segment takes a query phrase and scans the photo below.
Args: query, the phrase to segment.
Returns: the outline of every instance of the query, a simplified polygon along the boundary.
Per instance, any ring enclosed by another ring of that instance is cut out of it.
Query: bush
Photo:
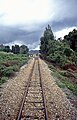
[[[19,72],[19,66],[17,65],[13,65],[15,66],[12,66],[13,71],[17,72],[18,70]]]
[[[0,71],[6,67],[4,65],[0,65]]]
[[[69,57],[70,56],[72,56],[70,55],[74,53],[75,52],[71,49],[66,47],[65,49],[64,47],[64,54]]]
[[[71,72],[69,72],[65,70],[66,71],[60,71],[59,74],[66,77],[70,77],[73,76],[69,73]]]
[[[2,77],[0,81],[0,84],[5,83],[8,79],[8,77]]]
[[[7,78],[14,75],[15,72],[19,71],[19,68],[26,63],[27,63],[28,59],[29,59],[28,55],[24,54],[25,55],[19,54],[8,54],[4,52],[0,52],[0,83],[4,83],[4,80],[5,82]]]
[[[10,76],[14,74],[13,67],[11,66],[10,67],[6,67],[2,72],[4,77],[5,76]]]

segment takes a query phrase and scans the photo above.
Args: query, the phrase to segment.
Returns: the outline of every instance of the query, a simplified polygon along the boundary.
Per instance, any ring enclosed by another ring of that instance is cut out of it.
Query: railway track
[[[34,61],[34,62],[29,78],[28,82],[24,95],[22,102],[17,118],[17,120],[48,120],[47,110],[46,107],[46,103],[44,94],[42,82],[40,68],[39,59],[37,56]]]

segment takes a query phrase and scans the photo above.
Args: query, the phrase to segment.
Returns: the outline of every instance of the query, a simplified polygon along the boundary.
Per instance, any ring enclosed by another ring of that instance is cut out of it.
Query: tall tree
[[[47,28],[46,26],[46,29],[45,29],[43,37],[40,38],[41,43],[39,44],[41,44],[40,47],[40,54],[41,52],[43,54],[43,58],[44,57],[48,54],[50,41],[54,40],[54,36],[50,26],[49,24]]]

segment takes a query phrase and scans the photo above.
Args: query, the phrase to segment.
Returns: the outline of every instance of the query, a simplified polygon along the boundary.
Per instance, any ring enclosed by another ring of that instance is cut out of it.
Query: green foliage
[[[20,53],[23,54],[27,54],[29,50],[27,46],[23,45],[21,45],[20,48]]]
[[[14,72],[12,66],[8,67],[7,67],[4,69],[2,71],[3,76],[10,76],[14,74]]]
[[[15,54],[19,54],[17,53],[24,54],[28,54],[29,49],[28,48],[27,46],[23,45],[22,44],[19,48],[19,45],[14,45],[16,46],[12,46],[12,52]]]
[[[66,40],[62,40],[60,37],[58,40],[55,40],[53,36],[54,36],[52,32],[50,25],[44,32],[44,36],[40,38],[42,39],[40,39],[41,41],[41,47],[40,45],[41,52],[41,56],[45,59],[49,61],[53,62],[58,65],[62,67],[67,64],[76,64],[77,62],[76,63],[77,59],[77,56],[75,52],[76,51],[72,51],[74,50],[70,48],[70,44],[67,43]]]
[[[7,80],[4,80],[9,77],[14,75],[15,72],[19,71],[19,68],[26,63],[27,63],[28,59],[29,59],[27,55],[25,54],[11,54],[3,52],[0,52],[0,84],[5,83],[3,82]]]
[[[51,39],[49,40],[54,40],[54,36],[52,30],[51,31],[51,26],[49,24],[47,29],[47,26],[46,29],[44,32],[44,38],[47,40]]]
[[[15,55],[16,54],[20,53],[20,49],[19,45],[14,45],[16,46],[12,46],[12,51]]]
[[[41,54],[42,52],[44,59],[46,57],[50,48],[49,47],[50,44],[49,41],[52,42],[50,41],[54,40],[54,36],[50,26],[48,24],[48,28],[46,28],[46,31],[45,29],[43,37],[40,38],[41,43],[40,50]]]
[[[76,66],[77,64],[77,30],[73,30],[72,32],[69,32],[69,34],[65,36],[63,40],[60,38],[57,40],[54,39],[54,36],[50,26],[48,24],[48,28],[46,28],[46,31],[45,29],[43,37],[40,38],[40,49],[41,57],[44,59],[48,60],[48,61],[53,63],[59,67],[64,68],[64,66],[68,65],[72,65],[72,64]],[[77,95],[77,84],[73,83],[68,79],[70,79],[70,74],[71,75],[71,77],[74,76],[74,78],[77,77],[76,75],[71,74],[68,73],[70,72],[64,71],[58,71],[55,67],[51,65],[50,68],[53,72],[51,73],[59,79],[60,80],[56,80],[56,81],[59,86],[63,88],[67,87],[69,89],[75,94]]]
[[[64,41],[68,42],[66,43],[69,44],[71,49],[77,52],[77,30],[75,29],[71,32],[69,32],[69,34],[64,36]]]
[[[6,45],[8,46],[4,46],[3,44],[1,45],[0,46],[0,51],[9,52],[11,52],[15,54],[20,54],[18,53],[23,54],[28,54],[29,49],[28,48],[27,46],[23,45],[19,46],[19,45],[12,46],[12,49],[10,49],[10,46]]]
[[[72,91],[73,93],[77,95],[77,84],[73,84],[67,80],[63,80],[62,82],[64,83],[66,87]]]
[[[48,60],[55,62],[56,64],[61,66],[61,67],[65,65],[65,64],[74,63],[75,63],[76,57],[75,59],[76,55],[75,57],[75,52],[71,49],[68,47],[67,48],[67,44],[65,47],[64,43],[56,41],[55,43],[54,41],[51,45],[51,47],[48,53],[48,57],[47,55]]]
[[[60,71],[60,73],[59,71],[60,75],[64,76],[68,76],[69,78],[69,75],[67,71]]]
[[[5,46],[4,50],[2,51],[6,52],[10,52],[11,51],[9,46]]]
[[[73,54],[74,53],[72,49],[66,47],[65,49],[64,47],[64,54],[68,57],[70,57],[72,53]]]
[[[8,80],[8,77],[5,77],[5,76],[1,78],[0,81],[0,85],[4,83]]]
[[[13,71],[15,72],[19,71],[19,66],[17,65],[13,65],[12,68]]]
[[[71,76],[71,73],[68,73],[68,71],[61,71],[57,69],[52,65],[49,66],[52,72],[52,74],[54,77],[57,77],[55,78],[56,82],[58,84],[58,86],[64,89],[66,87],[70,90],[76,95],[77,95],[77,84],[70,82],[70,76]],[[73,76],[76,76],[76,75],[73,75]],[[57,78],[57,79],[56,79]]]
[[[11,51],[9,46],[7,45],[8,46],[4,46],[2,43],[0,46],[0,51],[9,52]]]

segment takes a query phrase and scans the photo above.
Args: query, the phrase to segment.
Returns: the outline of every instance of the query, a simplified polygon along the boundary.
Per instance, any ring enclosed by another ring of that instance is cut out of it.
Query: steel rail
[[[43,102],[45,109],[45,120],[48,120],[48,115],[46,105],[46,100],[44,94],[43,85],[41,77],[41,72],[40,68],[39,57],[38,60],[38,67],[40,79],[40,82],[42,90],[42,94]]]
[[[28,80],[27,87],[24,93],[24,94],[21,105],[18,115],[16,120],[20,120],[21,118],[22,111],[24,104],[26,96],[27,95],[30,82],[33,71],[35,63],[35,59],[34,61],[31,72],[30,73]]]
[[[27,86],[25,91],[24,94],[21,105],[19,111],[18,115],[16,120],[21,120],[22,116],[21,118],[22,112],[26,98],[26,97],[28,93],[29,88],[31,84],[31,79],[33,72],[35,64],[36,59],[38,64],[39,80],[41,81],[39,81],[40,83],[41,92],[42,96],[42,101],[37,101],[39,102],[35,101],[27,101],[27,103],[31,103],[29,102],[36,103],[42,103],[43,105],[43,107],[39,108],[30,108],[34,110],[34,109],[37,110],[44,110],[45,120],[48,120],[48,117],[46,105],[46,100],[44,94],[43,85],[41,76],[41,72],[40,67],[39,58],[38,57],[34,59],[34,62],[29,76]],[[35,94],[35,93],[34,92],[34,94]]]

